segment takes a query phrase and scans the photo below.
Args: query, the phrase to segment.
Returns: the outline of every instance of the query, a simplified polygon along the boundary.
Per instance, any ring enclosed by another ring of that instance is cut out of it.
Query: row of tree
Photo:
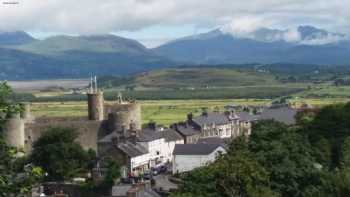
[[[211,197],[221,196],[225,197],[276,196],[350,196],[350,103],[325,107],[316,113],[307,113],[298,115],[298,126],[289,126],[270,120],[259,122],[253,126],[252,135],[247,139],[243,137],[234,139],[228,146],[228,153],[219,157],[216,162],[205,167],[199,168],[187,174],[182,175],[183,183],[177,193],[172,194],[172,197],[190,197],[194,196]]]

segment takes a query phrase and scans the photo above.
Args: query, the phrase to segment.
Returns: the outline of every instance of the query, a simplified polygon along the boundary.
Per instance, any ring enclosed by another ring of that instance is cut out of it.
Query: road
[[[169,191],[171,189],[176,189],[178,188],[177,185],[169,181],[168,177],[171,175],[164,174],[160,174],[160,175],[154,177],[154,179],[156,182],[155,186],[157,189],[161,188],[166,191]]]

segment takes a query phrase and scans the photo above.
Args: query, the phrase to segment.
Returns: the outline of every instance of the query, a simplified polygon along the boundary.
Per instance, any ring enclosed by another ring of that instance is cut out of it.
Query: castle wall
[[[104,128],[101,126],[103,125],[101,121],[90,121],[85,118],[68,117],[66,118],[36,118],[35,122],[26,124],[25,131],[25,148],[26,152],[30,152],[32,147],[32,143],[36,141],[39,137],[51,127],[55,127],[72,128],[76,129],[79,134],[77,141],[85,150],[92,149],[97,151],[97,146],[98,136],[99,132],[103,132]]]

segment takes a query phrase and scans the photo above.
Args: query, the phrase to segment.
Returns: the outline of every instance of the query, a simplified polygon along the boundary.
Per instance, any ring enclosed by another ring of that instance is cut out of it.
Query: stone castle
[[[86,149],[92,149],[97,151],[98,140],[116,130],[130,129],[130,127],[136,128],[137,130],[141,130],[141,105],[134,101],[124,101],[119,95],[117,101],[110,104],[105,103],[104,100],[103,92],[98,89],[96,79],[92,81],[90,89],[87,94],[88,113],[88,117],[45,117],[35,118],[30,111],[30,104],[28,103],[24,104],[24,110],[19,114],[15,114],[7,120],[4,130],[4,138],[9,145],[14,147],[21,148],[25,153],[29,153],[31,151],[32,145],[41,135],[51,127],[67,127],[76,129],[79,134],[77,141]]]

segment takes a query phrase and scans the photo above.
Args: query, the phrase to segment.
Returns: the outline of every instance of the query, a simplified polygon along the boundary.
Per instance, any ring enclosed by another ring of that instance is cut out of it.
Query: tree
[[[231,143],[227,154],[219,156],[216,162],[206,167],[196,169],[183,177],[183,183],[179,192],[173,195],[176,197],[189,196],[214,197],[218,196],[229,197],[243,196],[254,197],[262,196],[263,197],[277,196],[277,193],[272,191],[269,186],[269,177],[268,173],[255,159],[253,154],[248,150],[248,146],[245,137],[239,137]]]
[[[2,82],[1,84],[0,82],[0,131],[2,131],[4,124],[6,120],[9,116],[13,114],[18,113],[23,109],[21,105],[14,102],[10,99],[10,97],[12,93],[12,89],[8,86],[6,82]]]
[[[86,151],[75,141],[78,135],[74,129],[70,128],[63,128],[58,127],[54,128],[49,128],[33,145],[33,150],[30,156],[30,160],[36,165],[42,167],[47,174],[46,179],[50,181],[60,181],[67,180],[83,173],[87,173],[89,169],[89,165],[94,158]]]
[[[232,141],[229,147],[229,151],[226,155],[222,155],[215,163],[214,167],[215,167],[217,171],[216,178],[216,185],[221,195],[229,197],[238,196],[253,196],[251,197],[277,196],[278,194],[270,189],[269,172],[262,166],[258,162],[255,158],[254,154],[249,151],[247,140],[244,136],[239,137]]]
[[[104,178],[104,185],[108,187],[109,188],[113,186],[115,182],[115,180],[121,176],[121,171],[120,166],[117,162],[110,158],[106,158],[106,166],[107,170],[106,175]]]
[[[344,142],[346,138],[350,136],[350,103],[344,104],[333,105],[322,108],[318,114],[316,115],[311,123],[304,126],[303,131],[306,135],[307,134],[310,142],[315,148],[319,147],[314,145],[324,138],[330,143],[331,149],[331,168],[338,168],[342,161],[342,156],[341,147]],[[317,151],[323,151],[315,149]]]
[[[275,191],[280,191],[283,196],[312,196],[319,191],[314,188],[321,185],[321,177],[320,170],[315,167],[316,162],[312,154],[312,149],[306,137],[293,128],[289,128],[285,124],[270,120],[265,121],[261,121],[253,127],[249,142],[249,150],[254,153],[255,157],[258,161],[270,174],[271,188]]]
[[[0,148],[0,196],[5,197],[13,195],[16,196],[22,196],[29,192],[33,185],[38,182],[41,178],[43,174],[41,168],[36,167],[25,161],[25,158],[17,158],[15,155],[19,152],[16,148],[8,146],[4,140],[2,133],[3,127],[7,119],[11,114],[18,113],[21,111],[21,106],[15,103],[9,99],[10,95],[12,92],[11,88],[5,83],[0,83]]]

